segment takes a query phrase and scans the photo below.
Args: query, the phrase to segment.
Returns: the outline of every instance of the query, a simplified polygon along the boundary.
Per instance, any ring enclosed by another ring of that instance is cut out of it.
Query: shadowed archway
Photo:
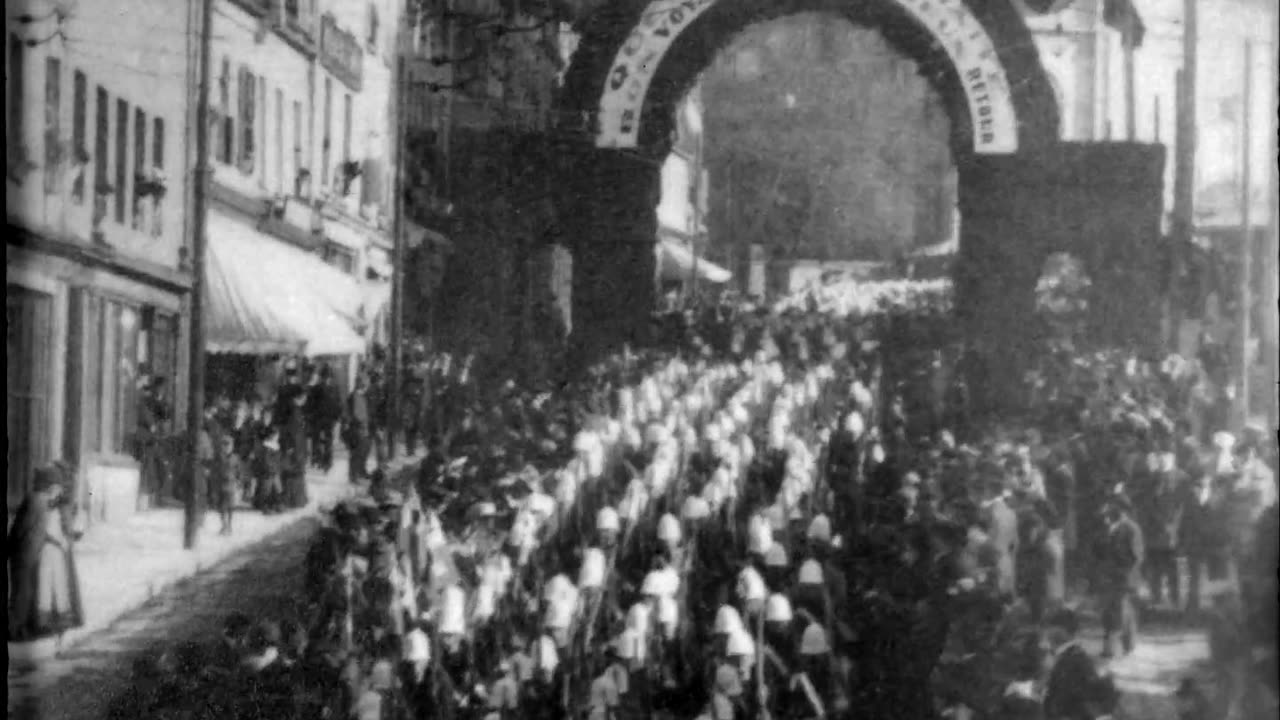
[[[577,26],[582,38],[568,68],[560,101],[561,174],[557,202],[562,229],[574,254],[573,308],[575,356],[586,359],[645,342],[655,292],[652,284],[660,164],[670,148],[677,104],[719,52],[748,26],[803,12],[829,13],[880,33],[892,48],[916,63],[921,74],[940,96],[950,118],[952,154],[958,170],[962,253],[956,268],[957,316],[969,336],[989,338],[997,362],[1020,356],[1016,328],[1035,311],[1034,289],[1045,254],[1053,250],[1079,251],[1080,233],[1097,231],[1097,225],[1080,222],[1100,203],[1118,206],[1139,192],[1143,210],[1124,220],[1119,212],[1101,214],[1128,229],[1109,233],[1111,239],[1159,234],[1160,175],[1164,155],[1144,145],[1060,143],[1058,101],[1024,20],[1011,0],[615,0],[601,6]],[[1008,378],[1011,367],[990,367],[984,374]],[[1104,193],[1079,192],[1096,184]]]

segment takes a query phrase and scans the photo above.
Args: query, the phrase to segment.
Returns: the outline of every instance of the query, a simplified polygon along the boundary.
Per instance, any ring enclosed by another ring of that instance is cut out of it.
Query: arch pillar
[[[580,145],[571,152],[571,161],[565,162],[564,188],[559,195],[567,201],[560,209],[562,224],[573,256],[571,352],[578,361],[589,361],[620,350],[628,343],[634,348],[646,342],[651,313],[655,303],[656,241],[657,230],[656,207],[660,199],[661,181],[658,164],[635,152]]]
[[[1053,252],[1068,252],[1084,260],[1093,283],[1089,297],[1088,333],[1095,341],[1108,346],[1133,346],[1150,351],[1160,347],[1161,285],[1151,271],[1160,265],[1159,243],[1163,193],[1164,147],[1135,143],[1059,143],[1051,147],[1004,156],[971,156],[959,165],[961,244],[955,272],[956,314],[966,336],[975,340],[968,379],[979,411],[1007,411],[1017,408],[1020,380],[1035,354],[1035,290],[1045,258]]]

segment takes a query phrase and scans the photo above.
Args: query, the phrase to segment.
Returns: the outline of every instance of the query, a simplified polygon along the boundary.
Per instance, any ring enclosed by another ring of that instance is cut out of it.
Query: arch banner
[[[955,68],[966,96],[973,132],[973,151],[978,154],[1011,154],[1018,150],[1018,121],[1006,72],[998,57],[995,44],[983,25],[962,0],[876,0],[894,3],[913,17],[945,50]],[[646,7],[639,21],[617,53],[608,73],[598,107],[597,148],[637,148],[644,103],[655,72],[677,37],[717,2],[730,2],[734,0],[652,0]]]

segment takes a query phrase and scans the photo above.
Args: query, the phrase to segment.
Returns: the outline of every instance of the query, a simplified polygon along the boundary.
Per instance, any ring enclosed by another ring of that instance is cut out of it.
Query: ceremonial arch
[[[958,314],[974,337],[1002,337],[1031,309],[1034,286],[1045,256],[1065,250],[1085,259],[1098,287],[1107,287],[1105,268],[1159,229],[1163,157],[1158,148],[1116,143],[1060,143],[1058,102],[1015,0],[608,0],[580,23],[581,41],[567,73],[561,104],[561,137],[574,138],[564,150],[559,197],[560,222],[574,252],[573,317],[579,349],[591,355],[641,340],[653,302],[653,268],[660,162],[670,148],[676,104],[723,47],[747,26],[800,12],[831,13],[880,32],[889,44],[912,60],[941,97],[951,119],[951,148],[960,175],[961,257],[956,274]],[[1101,234],[1108,238],[1109,253],[1082,246]]]

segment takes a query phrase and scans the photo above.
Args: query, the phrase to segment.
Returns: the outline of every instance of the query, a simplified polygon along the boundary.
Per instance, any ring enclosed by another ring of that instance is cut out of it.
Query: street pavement
[[[126,687],[132,661],[141,653],[160,646],[170,647],[186,640],[207,641],[217,636],[226,615],[237,610],[253,617],[274,616],[294,602],[302,587],[302,567],[308,543],[318,527],[317,511],[362,490],[348,483],[346,457],[339,456],[330,472],[308,474],[309,504],[306,508],[279,515],[266,515],[250,510],[237,511],[231,536],[219,536],[217,515],[209,513],[195,552],[181,550],[181,510],[169,508],[144,512],[120,525],[93,528],[77,547],[77,560],[86,617],[85,627],[58,638],[9,648],[8,717],[23,720],[101,719],[108,703]],[[393,470],[415,460],[402,455],[389,466]]]
[[[278,617],[291,606],[302,587],[303,562],[309,540],[319,527],[315,516],[297,519],[256,545],[242,549],[213,568],[169,587],[143,606],[124,615],[106,630],[100,631],[55,658],[41,662],[38,670],[8,674],[8,717],[23,720],[102,720],[110,702],[127,687],[132,661],[142,653],[190,640],[208,643],[217,638],[224,616],[237,610],[253,617]]]
[[[52,658],[42,660],[37,669],[9,668],[9,718],[40,720],[100,720],[110,702],[127,687],[131,663],[139,654],[190,640],[207,643],[216,638],[225,615],[237,610],[253,617],[282,617],[294,606],[302,586],[303,562],[308,545],[319,525],[313,511],[280,520],[275,530],[227,555],[224,559],[155,593],[145,604],[120,616],[109,627],[90,634]],[[1182,677],[1196,677],[1208,688],[1208,647],[1205,633],[1198,628],[1154,624],[1145,628],[1133,654],[1110,661],[1108,667],[1125,696],[1117,716],[1126,720],[1172,720],[1177,717],[1172,695]],[[1101,651],[1100,633],[1086,632],[1085,643],[1095,654]]]
[[[1102,662],[1102,669],[1111,673],[1123,696],[1116,717],[1126,720],[1176,720],[1178,716],[1173,693],[1185,677],[1195,678],[1200,687],[1208,691],[1212,685],[1209,669],[1209,650],[1207,636],[1202,628],[1163,625],[1144,628],[1132,654]],[[1101,632],[1088,632],[1084,644],[1097,656],[1102,650]]]

